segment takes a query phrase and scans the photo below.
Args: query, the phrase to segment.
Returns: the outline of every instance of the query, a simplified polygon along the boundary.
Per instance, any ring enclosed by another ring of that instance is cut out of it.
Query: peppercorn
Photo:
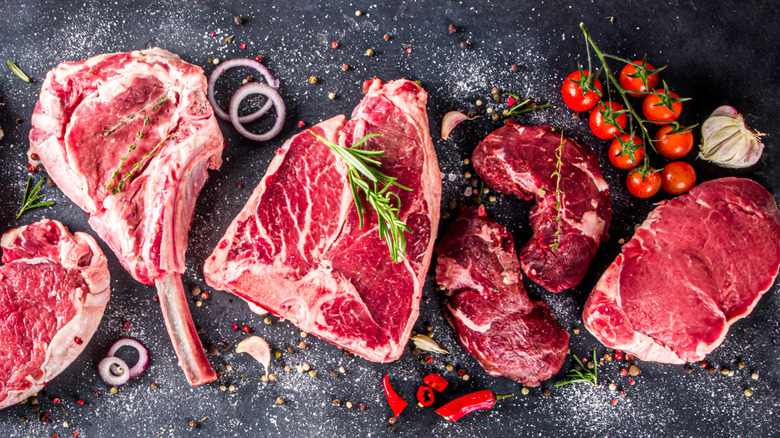
[[[219,352],[219,351],[214,345],[210,346],[208,351],[209,355],[214,356],[218,354]]]
[[[510,68],[511,71],[515,72],[519,71],[519,66],[516,64],[512,64]]]
[[[232,366],[228,364],[228,365],[225,366],[225,370],[229,372],[232,371]]]
[[[294,347],[291,346],[287,348],[288,353],[294,353],[295,349],[294,351]]]
[[[74,342],[78,345],[84,344],[83,343],[83,342],[79,337],[75,337],[74,340]]]
[[[276,400],[278,404],[284,404],[285,400],[281,397],[278,397]]]
[[[610,402],[612,405],[616,405],[618,402],[618,400],[613,398]]]
[[[158,385],[155,383],[153,382],[150,384],[151,388],[156,389],[158,388]]]
[[[349,401],[347,401],[345,405],[347,408],[351,409],[353,407],[353,403]]]
[[[620,373],[622,376],[626,376],[628,374],[628,370],[624,368],[622,369],[621,369]]]
[[[619,395],[623,397],[625,397],[627,394],[625,390],[621,390],[620,392],[619,390]]]
[[[221,385],[219,386],[221,387],[219,387],[222,392],[223,390],[223,392],[227,390],[227,386],[223,384]]]
[[[528,395],[530,392],[529,388],[525,387],[524,386],[521,390],[521,394],[526,395]]]
[[[753,395],[753,391],[750,389],[745,389],[744,391],[744,395],[747,397],[751,397]]]
[[[195,420],[190,420],[192,421],[189,421],[189,426],[192,428],[196,428],[197,426],[197,422],[193,421]]]
[[[339,45],[338,42],[334,41],[331,43],[331,47],[334,49],[338,48]]]
[[[469,48],[469,44],[466,42],[464,41],[460,43],[460,45],[461,49],[466,50]]]
[[[469,158],[465,158],[463,161],[464,166],[465,165],[468,165],[470,162]]]
[[[335,377],[334,378],[338,377],[338,373],[335,371],[331,371],[330,373],[331,377]]]
[[[59,398],[55,398],[51,401],[55,404],[59,404],[61,401],[61,399]]]
[[[730,371],[729,369],[724,367],[724,368],[721,369],[721,374],[725,375],[729,375]]]
[[[617,385],[614,383],[610,383],[608,387],[610,391],[615,391],[617,389]]]
[[[303,121],[299,121],[298,123],[298,127],[301,128],[303,128],[305,126],[305,122]]]
[[[310,84],[316,84],[317,82],[317,77],[315,76],[310,76],[310,78],[308,80]]]
[[[264,376],[261,376],[261,380],[262,382],[266,382],[268,381],[268,377],[266,375],[262,375]]]
[[[302,340],[299,344],[299,348],[305,349],[306,347],[307,349],[307,344],[303,341]]]
[[[753,372],[751,375],[751,379],[756,380],[760,379],[759,378],[759,374],[757,372]]]
[[[499,90],[497,87],[493,87],[491,91],[491,94],[496,95],[498,95],[500,91]]]
[[[239,16],[236,16],[234,19],[235,24],[238,25],[242,25],[244,22],[243,18]]]
[[[285,372],[289,372],[291,371],[291,367],[289,366],[285,366],[284,369]]]
[[[271,318],[267,317],[265,318],[264,319],[264,323],[267,324],[271,324],[272,322]]]
[[[397,423],[396,422],[396,418],[394,417],[389,417],[388,419],[388,423],[393,424]]]
[[[689,365],[687,365],[684,367],[684,371],[689,374],[693,372],[693,368]]]
[[[56,184],[53,179],[49,178],[47,178],[47,185],[51,187],[54,187]]]
[[[450,364],[446,364],[445,369],[448,371],[452,371],[454,370],[454,366]]]
[[[363,411],[365,411],[367,409],[367,405],[364,403],[359,403],[358,408]]]
[[[737,363],[738,370],[739,369],[744,369],[746,366],[747,365],[743,362],[741,361]]]
[[[328,98],[331,100],[335,100],[336,98],[336,94],[334,92],[330,92],[328,95]]]
[[[358,10],[355,11],[355,16],[360,16],[362,15],[362,11]]]
[[[343,367],[339,367],[339,372],[343,374],[347,373],[346,372],[345,368]]]
[[[332,400],[332,404],[335,406],[339,406],[340,404],[340,400],[336,398]]]
[[[38,400],[37,397],[33,396],[28,399],[28,400],[31,405],[36,405],[38,404]]]
[[[707,374],[713,375],[716,371],[715,367],[711,366],[707,366],[706,369]]]
[[[458,29],[457,29],[456,25],[452,24],[451,23],[448,27],[449,34],[450,33],[456,33]]]
[[[242,327],[242,331],[245,333],[250,333],[251,329],[248,325],[243,325]]]
[[[498,121],[500,117],[499,114],[496,113],[492,115],[491,118],[494,121]]]
[[[388,426],[388,430],[389,432],[393,432],[395,431],[395,427],[393,425],[389,425],[391,426]]]
[[[234,330],[238,330],[238,325],[236,323],[232,323],[234,324],[231,324],[231,328]]]
[[[19,118],[17,118],[16,121],[17,124],[21,124],[23,123],[23,119]],[[37,160],[37,158],[33,158],[36,160]],[[33,155],[35,155],[34,153]]]
[[[374,56],[375,53],[373,49],[367,49],[365,53],[366,56]]]
[[[198,302],[197,300],[195,304],[196,306],[197,307],[201,307],[202,305],[202,303],[199,299]]]
[[[82,399],[78,399],[77,402],[80,406],[84,406],[85,405],[85,401]]]
[[[116,387],[111,387],[109,392],[111,393],[109,394],[117,394],[118,390]]]
[[[546,389],[543,391],[543,395],[546,397],[550,397],[552,394],[551,390],[547,389]]]
[[[384,34],[383,37],[383,39],[387,41],[391,39],[389,38],[391,38],[389,34]]]
[[[311,367],[308,363],[304,363],[302,366],[302,367],[304,371],[308,371],[312,368]]]
[[[309,376],[312,377],[316,377],[316,371],[314,370],[310,370],[308,373]]]
[[[348,71],[349,67],[347,64],[342,64],[342,70],[344,71]]]
[[[412,353],[412,354],[416,356],[417,355],[419,355],[420,351],[420,349],[418,348],[413,348]]]
[[[277,358],[281,357],[282,353],[280,351],[276,350],[275,350],[273,354],[275,355],[273,356]]]
[[[629,368],[629,374],[632,376],[637,376],[640,374],[640,370],[639,367],[635,365],[631,365]]]

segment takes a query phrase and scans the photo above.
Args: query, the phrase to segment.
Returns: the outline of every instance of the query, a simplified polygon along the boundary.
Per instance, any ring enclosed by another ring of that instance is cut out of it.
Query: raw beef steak
[[[760,298],[772,285],[780,267],[780,213],[771,194],[756,182],[741,178],[723,178],[699,184],[686,194],[659,205],[651,213],[600,279],[586,302],[583,317],[586,327],[606,346],[627,351],[644,360],[668,363],[681,363],[701,360],[722,342],[730,326],[737,320],[749,314]]]
[[[476,172],[493,189],[527,199],[536,198],[536,204],[530,211],[530,224],[534,232],[532,237],[520,252],[521,267],[528,277],[549,291],[558,292],[575,286],[580,283],[608,230],[611,214],[611,203],[608,186],[601,172],[595,155],[592,150],[579,144],[547,126],[526,126],[508,124],[488,135],[475,149],[472,159]],[[560,148],[560,186],[555,173],[558,165],[557,152]]]
[[[568,349],[569,334],[557,322],[553,313],[547,304],[541,301],[531,301],[527,295],[522,282],[522,275],[512,236],[503,226],[487,216],[484,207],[466,211],[451,225],[437,247],[438,264],[436,270],[437,282],[445,287],[449,298],[443,310],[460,343],[466,351],[475,357],[488,374],[495,376],[502,375],[518,381],[527,386],[536,386],[558,372],[564,362]]]
[[[58,221],[44,220],[6,232],[0,241],[3,250],[2,261],[4,265],[0,267],[0,410],[34,394],[66,368],[83,351],[99,324],[110,295],[110,279],[105,257],[93,237],[83,233],[72,234]]]
[[[101,55],[78,62],[64,62],[48,73],[32,118],[29,158],[35,164],[39,159],[62,191],[90,216],[89,223],[111,248],[134,279],[148,285],[156,283],[167,327],[188,382],[195,386],[214,380],[216,376],[203,351],[190,315],[180,277],[185,269],[184,256],[188,242],[188,234],[197,196],[207,178],[207,169],[219,168],[224,141],[206,96],[206,80],[201,68],[183,61],[175,54],[157,48],[148,50]]]
[[[401,202],[400,217],[412,231],[407,234],[407,256],[394,263],[386,245],[378,236],[376,213],[369,205],[364,226],[361,230],[347,177],[347,164],[307,130],[288,140],[279,151],[246,205],[233,222],[204,266],[206,282],[214,288],[229,291],[260,307],[289,320],[302,329],[370,360],[381,362],[395,360],[401,355],[418,314],[419,302],[438,227],[441,190],[440,172],[429,132],[426,110],[427,93],[413,82],[401,79],[386,84],[376,78],[364,85],[365,96],[346,125],[342,115],[323,122],[310,129],[330,141],[348,147],[367,134],[383,134],[369,140],[364,148],[385,151],[380,170],[414,191],[396,190]]]

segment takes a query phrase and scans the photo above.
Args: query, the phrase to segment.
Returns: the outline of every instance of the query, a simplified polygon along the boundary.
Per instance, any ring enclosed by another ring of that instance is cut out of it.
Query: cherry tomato
[[[644,177],[642,172],[637,168],[635,168],[629,172],[626,181],[627,187],[629,191],[633,196],[644,199],[648,198],[658,193],[661,187],[661,175],[651,167]]]
[[[601,101],[592,111],[589,118],[589,123],[591,131],[599,138],[607,140],[614,138],[621,133],[627,122],[627,115],[623,113],[617,116],[611,115],[612,121],[618,123],[616,125],[607,120],[605,113],[613,113],[624,109],[619,103],[613,102],[606,103]],[[611,111],[607,110],[611,107]]]
[[[619,138],[627,142],[630,136],[629,134],[623,134],[613,140],[609,148],[608,155],[611,163],[619,169],[627,170],[636,167],[638,164],[644,157],[644,147],[641,146],[633,151],[633,158],[627,148],[624,154],[624,145],[617,139]],[[643,141],[637,136],[633,136],[633,144],[641,145]]]
[[[651,94],[644,98],[642,107],[643,113],[646,118],[656,124],[662,124],[676,120],[679,116],[682,110],[682,102],[674,102],[671,106],[671,110],[662,104],[660,97],[656,94]],[[674,98],[680,97],[675,93],[670,91],[669,94]]]
[[[599,94],[592,90],[584,93],[581,85],[576,82],[582,80],[581,72],[577,71],[570,74],[564,81],[562,88],[562,96],[566,106],[575,111],[587,111],[594,107],[600,100],[600,94],[602,87],[600,80],[596,78],[593,85],[598,89]],[[586,78],[590,76],[590,72],[584,70],[584,74]]]
[[[643,65],[648,70],[654,70],[654,68],[651,64],[638,60],[631,64],[626,64],[620,72],[619,80],[620,84],[624,89],[629,90],[628,94],[634,97],[641,97],[645,95],[641,93],[633,93],[629,91],[638,91],[645,92],[654,90],[658,83],[659,77],[657,73],[649,75],[647,78],[647,88],[641,78],[629,76],[636,74],[636,67],[634,64]]]
[[[694,140],[693,133],[689,130],[681,133],[669,134],[672,129],[671,125],[665,125],[658,130],[655,136],[655,147],[659,154],[667,158],[674,159],[678,159],[683,157],[689,153],[693,146]]]
[[[662,186],[663,190],[670,194],[677,195],[687,192],[696,183],[696,174],[694,168],[689,163],[682,161],[676,161],[667,164],[663,169],[661,173]]]

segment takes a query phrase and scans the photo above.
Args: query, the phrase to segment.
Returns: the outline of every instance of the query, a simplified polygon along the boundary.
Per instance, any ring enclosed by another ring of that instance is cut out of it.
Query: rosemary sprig
[[[18,77],[25,82],[30,82],[31,80],[13,61],[9,60],[7,60],[7,64],[10,70]]]
[[[567,375],[568,380],[556,383],[554,386],[556,387],[578,382],[585,382],[593,384],[594,386],[598,386],[598,363],[596,357],[596,349],[593,348],[592,362],[594,366],[593,370],[588,369],[576,355],[572,355],[575,362],[582,370],[582,371],[575,368],[569,371]]]
[[[556,214],[555,218],[557,229],[555,233],[555,240],[550,247],[552,251],[556,251],[560,244],[560,236],[562,235],[561,198],[563,192],[560,187],[560,185],[562,178],[561,172],[562,164],[562,152],[564,144],[564,139],[563,132],[562,130],[560,142],[555,151],[556,165],[555,171],[551,174],[551,178],[556,178],[556,184],[554,194],[555,198]]]
[[[377,133],[364,136],[347,149],[324,138],[314,132],[310,131],[315,137],[324,143],[337,155],[345,161],[349,169],[348,178],[358,216],[360,221],[359,230],[364,226],[364,213],[366,208],[360,197],[360,190],[364,193],[366,200],[377,213],[380,239],[386,241],[392,260],[397,263],[401,260],[399,253],[406,255],[406,246],[405,233],[411,233],[405,222],[400,219],[398,215],[401,205],[400,197],[396,193],[389,191],[390,187],[395,186],[403,190],[411,191],[412,189],[397,182],[397,178],[386,175],[379,169],[381,162],[377,159],[388,156],[382,151],[357,149],[371,138],[381,135]],[[395,198],[396,206],[392,205]]]
[[[528,117],[528,113],[540,109],[554,107],[554,105],[548,104],[538,105],[531,100],[530,98],[522,99],[517,95],[510,93],[504,93],[505,96],[509,96],[515,99],[517,103],[508,110],[504,115],[508,117]]]
[[[50,206],[55,204],[54,200],[35,204],[37,200],[41,199],[45,196],[41,193],[40,194],[42,184],[45,178],[41,178],[30,190],[31,176],[28,176],[24,194],[22,207],[16,217],[17,221],[21,216],[22,214],[29,210],[36,208]]]

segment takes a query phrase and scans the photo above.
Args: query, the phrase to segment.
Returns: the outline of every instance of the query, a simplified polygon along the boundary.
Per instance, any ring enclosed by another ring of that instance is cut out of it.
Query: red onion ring
[[[286,114],[286,106],[280,94],[273,88],[266,84],[253,82],[245,85],[238,89],[231,99],[229,109],[230,121],[238,132],[242,135],[254,141],[267,141],[279,134],[283,127]],[[276,110],[276,119],[272,128],[268,131],[262,134],[255,134],[250,132],[242,126],[240,118],[238,116],[238,109],[241,102],[248,96],[253,94],[261,94],[267,96],[269,102],[272,102]]]
[[[213,108],[215,114],[222,119],[228,121],[231,117],[217,105],[214,94],[214,87],[217,79],[227,70],[234,67],[247,67],[258,71],[265,79],[271,87],[278,88],[279,82],[270,72],[265,66],[256,60],[248,58],[238,58],[220,62],[209,77],[208,84],[207,97]],[[268,111],[274,103],[269,99],[258,111],[238,118],[240,123],[247,123],[256,120],[268,112]]]
[[[130,378],[130,372],[127,363],[118,357],[110,356],[101,360],[98,365],[99,375],[106,384],[114,386],[119,386],[125,384]],[[117,371],[122,371],[118,375],[113,372],[112,368]]]
[[[136,350],[139,356],[138,360],[134,366],[128,370],[129,372],[129,378],[135,377],[141,374],[147,367],[149,360],[148,351],[144,345],[135,339],[129,338],[121,338],[111,345],[107,353],[107,357],[113,357],[120,348],[125,347],[130,347]],[[127,367],[127,363],[123,362],[124,366]]]

